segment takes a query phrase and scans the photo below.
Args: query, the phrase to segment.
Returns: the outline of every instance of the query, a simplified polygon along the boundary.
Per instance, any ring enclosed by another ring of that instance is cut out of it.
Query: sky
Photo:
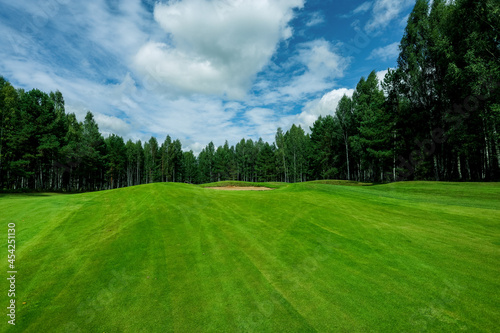
[[[159,1],[141,0],[72,1],[68,0],[16,1],[0,0],[0,74],[16,87],[28,90],[36,88],[46,92],[60,90],[65,98],[66,112],[75,114],[81,122],[89,109],[93,114],[104,136],[114,133],[127,139],[147,141],[153,135],[162,143],[168,134],[174,139],[180,139],[184,150],[193,150],[196,154],[212,140],[217,147],[226,141],[232,146],[243,138],[273,142],[277,128],[289,129],[292,124],[301,125],[307,132],[319,115],[333,115],[338,102],[344,94],[350,96],[362,76],[366,77],[374,69],[382,79],[388,68],[396,67],[399,43],[403,35],[408,16],[414,5],[414,0],[374,0],[370,1],[332,0],[182,0]]]

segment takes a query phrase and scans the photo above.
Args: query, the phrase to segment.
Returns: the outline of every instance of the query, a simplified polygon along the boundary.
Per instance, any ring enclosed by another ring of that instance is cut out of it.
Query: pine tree
[[[275,163],[275,154],[274,147],[270,145],[266,142],[260,150],[257,159],[256,163],[257,181],[274,181],[276,177],[275,172],[276,168]]]
[[[104,158],[106,154],[106,146],[104,139],[99,131],[98,125],[95,121],[92,113],[88,111],[83,123],[82,136],[82,143],[81,147],[83,176],[81,180],[82,182],[79,187],[85,190],[97,190],[102,188],[104,184],[104,176],[105,164]]]
[[[275,141],[277,148],[276,152],[278,161],[279,160],[280,161],[276,164],[279,165],[278,169],[278,173],[283,175],[282,181],[287,182],[289,181],[288,174],[288,167],[286,161],[286,149],[287,151],[286,143],[284,138],[284,134],[280,126],[277,130],[276,136],[275,137]]]
[[[338,121],[330,115],[324,116],[326,117],[321,116],[316,120],[311,128],[310,143],[311,141],[311,153],[309,158],[312,171],[312,177],[316,179],[328,179],[337,178],[339,175],[339,167],[338,169],[339,159],[338,152],[343,151],[345,147],[342,144],[342,139],[340,135],[341,131]]]
[[[346,176],[347,180],[350,180],[350,174],[349,147],[350,146],[349,142],[351,134],[354,132],[353,128],[353,104],[351,98],[344,95],[339,102],[336,110],[335,115],[339,123],[340,127],[342,131],[342,136],[345,148],[346,156],[345,155],[346,165]]]
[[[111,134],[108,138],[104,139],[107,147],[106,164],[107,173],[106,171],[107,181],[110,189],[122,187],[125,177],[125,163],[127,159],[126,148],[125,144],[122,138],[113,134]]]
[[[12,142],[15,131],[14,122],[17,113],[19,101],[18,93],[12,85],[2,77],[0,75],[0,190],[2,187],[11,188],[12,183],[11,180],[11,164],[13,160],[15,152],[12,148],[16,143]]]
[[[197,183],[198,181],[198,165],[197,160],[192,150],[183,153],[183,170],[184,180],[189,183]]]

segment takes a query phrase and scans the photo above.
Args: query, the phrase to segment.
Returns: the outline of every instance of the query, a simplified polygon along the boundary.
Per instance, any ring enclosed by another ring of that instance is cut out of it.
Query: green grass
[[[260,187],[277,188],[282,187],[288,185],[284,183],[270,182],[255,182],[233,181],[219,181],[221,182],[216,182],[203,184],[199,185],[199,186],[203,188],[210,187],[226,187],[230,186],[237,187]]]
[[[275,191],[216,191],[186,184],[153,184],[108,191],[67,195],[0,194],[0,237],[6,245],[7,222],[16,222],[17,308],[16,327],[7,324],[7,247],[3,245],[4,257],[0,264],[3,280],[2,302],[5,314],[0,331],[33,332],[317,332],[497,332],[500,315],[500,184],[411,182],[369,186],[336,186],[310,182],[299,184],[274,184]]]
[[[346,180],[315,180],[317,181],[312,181],[308,183],[321,184],[334,185],[353,186],[367,186],[374,185],[371,183],[365,183],[356,181]]]

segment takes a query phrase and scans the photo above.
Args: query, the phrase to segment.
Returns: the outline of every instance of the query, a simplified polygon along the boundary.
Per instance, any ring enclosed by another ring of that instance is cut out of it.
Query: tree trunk
[[[350,173],[349,158],[348,143],[348,139],[347,135],[344,135],[346,152],[347,171],[347,180],[350,180]]]
[[[296,182],[297,169],[296,166],[296,154],[294,150],[294,171],[293,169],[294,173],[294,182]]]
[[[438,163],[436,154],[434,153],[433,157],[434,169],[435,176],[435,180],[437,181],[441,180],[439,178]]]
[[[497,138],[497,134],[496,127],[495,123],[493,123],[493,141],[496,153],[497,162],[497,166],[499,170],[500,168],[500,151],[498,142]]]
[[[485,174],[488,174],[488,172],[490,169],[490,148],[489,141],[487,135],[486,128],[484,133],[485,147]]]
[[[286,165],[284,151],[283,154],[283,164],[284,170],[285,182],[289,182],[287,180],[287,174]]]

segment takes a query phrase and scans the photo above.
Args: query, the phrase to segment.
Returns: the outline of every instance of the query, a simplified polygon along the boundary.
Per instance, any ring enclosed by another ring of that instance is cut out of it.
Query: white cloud
[[[249,126],[250,130],[249,134],[251,134],[255,137],[263,137],[264,140],[272,142],[277,129],[279,120],[274,110],[269,109],[265,108],[254,108],[245,112],[245,117],[248,121],[247,126]]]
[[[169,5],[157,5],[157,22],[144,10],[139,1],[121,2],[111,10],[105,2],[88,1],[62,5],[41,24],[26,33],[21,22],[19,27],[2,21],[0,25],[0,40],[6,47],[0,49],[0,72],[16,86],[27,89],[38,88],[46,92],[60,90],[64,95],[67,112],[74,112],[79,120],[83,120],[87,111],[92,111],[103,135],[114,133],[127,139],[147,141],[153,135],[162,143],[167,134],[180,139],[185,149],[192,149],[197,154],[210,140],[220,146],[226,139],[235,144],[244,136],[256,138],[270,132],[270,126],[265,123],[268,119],[254,109],[246,114],[247,105],[225,101],[219,97],[206,95],[168,94],[162,84],[181,92],[223,93],[241,96],[251,84],[253,76],[266,65],[280,43],[292,35],[292,29],[287,25],[293,16],[293,9],[303,6],[303,0],[265,1],[186,1],[168,3],[181,10],[183,19],[161,12]],[[31,16],[38,12],[32,3],[15,3],[16,9],[29,25]],[[57,52],[48,52],[47,41],[57,42]],[[183,11],[191,11],[190,17]],[[142,61],[137,67],[137,58]],[[184,4],[185,8],[174,5]]]
[[[389,60],[393,60],[398,57],[399,53],[399,42],[395,42],[386,46],[377,48],[373,50],[368,58],[367,57],[368,60],[373,59],[379,59],[385,62]]]
[[[8,22],[0,22],[0,32],[8,31],[0,39],[5,48],[0,48],[0,70],[14,85],[28,89],[37,88],[47,92],[58,89],[62,92],[66,101],[67,112],[75,112],[79,120],[83,120],[87,110],[91,110],[103,134],[115,133],[127,139],[147,141],[153,135],[162,143],[167,134],[181,140],[184,149],[191,149],[197,154],[211,140],[218,147],[227,139],[233,145],[243,137],[255,139],[262,136],[264,140],[272,142],[277,127],[289,128],[292,123],[300,124],[307,130],[319,115],[332,114],[342,94],[352,94],[350,89],[337,89],[306,105],[298,116],[292,113],[310,98],[318,97],[335,86],[335,81],[344,75],[350,59],[340,56],[336,45],[324,40],[316,40],[298,45],[285,70],[282,63],[273,64],[270,60],[281,42],[285,41],[294,33],[289,25],[294,14],[293,9],[302,7],[304,0],[215,0],[211,1],[183,0],[158,4],[154,13],[147,13],[138,1],[121,2],[111,10],[107,3],[94,1],[69,3],[60,7],[49,19],[49,23],[33,34],[25,34]],[[251,87],[260,93],[248,96],[241,102],[229,101],[220,94],[230,98],[242,98]],[[13,2],[23,11],[35,12],[29,3]],[[320,24],[320,14],[310,16],[309,24]],[[267,72],[254,82],[255,75],[264,68]],[[57,47],[51,50],[46,40],[53,40]],[[14,44],[10,46],[8,36],[13,36]]]
[[[379,82],[379,88],[382,89],[382,82],[384,81],[385,77],[388,72],[388,68],[387,70],[384,70],[376,72],[376,75]]]
[[[135,67],[140,74],[152,77],[168,90],[174,90],[178,93],[197,93],[226,95],[231,98],[242,98],[251,85],[253,78],[268,62],[276,50],[278,43],[291,37],[292,31],[288,23],[293,17],[293,9],[303,7],[303,0],[283,0],[279,1],[255,0],[184,0],[155,5],[154,18],[171,39],[171,43],[149,42],[140,49],[135,58]]]
[[[357,7],[353,10],[346,14],[340,15],[341,18],[350,18],[356,15],[365,13],[365,12],[369,11],[372,6],[372,1],[366,1]]]
[[[315,26],[321,24],[325,22],[324,16],[319,12],[315,12],[311,14],[309,21],[306,22],[306,26],[309,27]]]
[[[401,19],[399,24],[401,28],[406,28],[407,24],[408,24],[408,20],[410,15],[409,14],[405,16]]]
[[[410,6],[414,4],[414,0],[376,0],[373,6],[372,10],[373,18],[367,22],[365,26],[365,30],[369,33],[378,34],[390,24],[392,20],[398,18],[401,13]]]
[[[306,104],[303,110],[296,118],[297,123],[300,123],[303,127],[303,128],[308,130],[318,118],[319,116],[334,115],[338,104],[341,98],[345,95],[351,98],[354,91],[354,89],[341,88],[335,89],[325,94],[319,99],[314,100]]]
[[[113,116],[109,116],[104,114],[98,113],[94,113],[94,118],[101,128],[101,132],[105,138],[106,137],[111,134],[115,134],[121,136],[126,135],[130,132],[131,126],[123,120],[117,117]]]
[[[345,95],[351,97],[355,89],[339,88],[340,89],[335,89],[329,92],[322,96],[322,98],[316,101],[311,102],[306,109],[309,113],[318,116],[322,115],[324,116],[329,114],[333,115],[341,98]]]
[[[332,44],[324,40],[316,40],[299,45],[298,55],[292,59],[292,62],[299,63],[306,67],[303,73],[294,77],[289,84],[279,89],[279,92],[283,99],[298,101],[306,95],[323,91],[332,86],[332,80],[340,78],[344,75],[344,72],[349,64],[349,58],[345,58],[340,55]]]
[[[357,14],[366,12],[372,7],[372,3],[371,1],[367,1],[362,4],[355,9],[353,10],[353,14]]]

